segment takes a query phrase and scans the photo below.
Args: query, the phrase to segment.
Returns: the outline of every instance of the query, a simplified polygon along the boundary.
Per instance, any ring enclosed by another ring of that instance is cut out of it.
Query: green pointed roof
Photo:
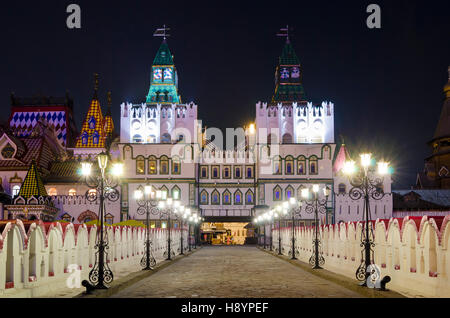
[[[282,53],[280,57],[279,58],[279,64],[282,65],[300,65],[300,62],[290,42],[288,41],[287,41],[282,51]]]
[[[48,196],[42,180],[36,165],[35,161],[33,160],[23,183],[21,187],[18,195],[27,198],[34,196],[38,197],[41,196]]]
[[[169,49],[167,42],[164,40],[161,45],[154,59],[153,64],[154,65],[172,65],[174,64],[172,55]]]

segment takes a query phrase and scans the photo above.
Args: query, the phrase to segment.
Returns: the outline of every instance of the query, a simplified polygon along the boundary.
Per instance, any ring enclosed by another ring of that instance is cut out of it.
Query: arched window
[[[219,166],[212,166],[212,178],[216,179],[219,178],[220,178],[219,171]]]
[[[57,195],[57,191],[56,188],[50,188],[48,191],[48,195],[51,196],[55,196]]]
[[[342,183],[338,185],[338,193],[341,194],[345,194],[346,192],[346,185]]]
[[[287,200],[291,198],[291,197],[295,197],[294,187],[293,189],[293,187],[289,185],[286,189],[285,191],[286,195],[286,198]]]
[[[306,173],[306,158],[303,156],[299,156],[297,160],[297,174],[300,175],[305,175]]]
[[[165,194],[162,194],[163,199],[165,196],[166,198],[170,195],[168,194],[171,194],[166,186],[162,186],[159,190],[162,192],[165,192]]]
[[[14,185],[16,186],[13,186],[12,190],[12,194],[13,196],[17,196],[18,195],[20,191],[20,186],[18,185]]]
[[[174,186],[171,191],[171,194],[172,198],[176,199],[177,200],[181,200],[181,191],[179,187],[178,186]],[[177,199],[176,197],[177,195]]]
[[[133,136],[132,141],[132,142],[137,143],[142,143],[143,141],[142,136],[138,134],[137,134]]]
[[[278,175],[282,173],[281,170],[281,157],[277,156],[278,157],[274,157],[273,162],[273,174]]]
[[[136,174],[145,174],[145,160],[143,156],[138,156],[136,159]]]
[[[287,156],[285,159],[285,174],[289,175],[293,175],[294,173],[294,160],[292,156]]]
[[[181,167],[180,160],[179,158],[175,156],[172,160],[172,174],[180,174],[181,172]]]
[[[242,203],[242,192],[239,190],[237,190],[234,194],[234,204],[237,205],[241,205]]]
[[[94,116],[91,116],[88,122],[88,125],[89,129],[95,129],[96,124],[96,120],[95,120]]]
[[[253,196],[253,192],[250,190],[249,189],[246,193],[246,204],[250,205],[253,204],[254,204]]]
[[[292,135],[288,133],[287,133],[283,135],[282,139],[282,143],[285,144],[291,144],[292,142]]]
[[[88,143],[88,135],[86,131],[85,130],[82,134],[81,140],[82,138],[82,143],[83,145],[87,145]]]
[[[168,168],[169,166],[169,161],[167,156],[161,156],[160,161],[160,174],[168,174],[169,172]]]
[[[166,133],[164,133],[161,138],[161,142],[164,143],[171,143],[171,138],[170,134]]]
[[[273,190],[273,201],[281,201],[283,200],[282,191],[281,187],[277,185]]]
[[[272,133],[268,135],[267,138],[267,144],[273,144],[277,143],[277,138],[275,137],[278,137],[274,134]]]
[[[73,187],[72,189],[70,189],[68,193],[70,197],[71,196],[75,196],[77,192],[76,191]]]
[[[96,145],[99,143],[99,133],[96,131],[94,131],[93,135],[92,139],[93,137],[93,144]]]
[[[149,165],[148,168],[148,173],[152,175],[157,174],[157,160],[155,156],[150,156],[148,161]]]
[[[215,205],[219,205],[220,203],[220,195],[219,193],[216,189],[212,192],[211,197],[211,204]]]
[[[202,190],[200,196],[200,204],[207,205],[208,203],[208,194],[206,190]]]
[[[313,175],[317,175],[318,173],[318,161],[317,157],[313,156],[309,159],[309,173]]]
[[[226,205],[230,205],[231,203],[231,193],[227,190],[226,189],[223,193],[223,204]]]
[[[149,135],[147,138],[147,143],[156,143],[156,139],[157,140],[155,135]]]

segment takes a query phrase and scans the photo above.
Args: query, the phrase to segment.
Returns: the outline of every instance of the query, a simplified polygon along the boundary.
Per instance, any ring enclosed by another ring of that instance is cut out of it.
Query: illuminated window
[[[241,166],[235,166],[234,169],[234,178],[238,179],[242,178],[241,170]]]
[[[200,177],[203,178],[208,178],[208,166],[201,166]]]
[[[223,193],[223,204],[226,205],[230,205],[231,203],[231,193],[227,190],[226,189]]]
[[[88,194],[88,196],[93,197],[94,197],[98,194],[97,193],[96,189],[89,189]]]
[[[281,201],[282,199],[282,190],[280,186],[276,186],[273,190],[273,201]]]
[[[300,175],[305,175],[306,173],[306,158],[302,156],[297,159],[297,174]]]
[[[253,204],[253,192],[250,190],[249,189],[246,193],[246,204]]]
[[[273,174],[277,174],[275,175],[281,174],[281,166],[280,168],[281,161],[280,157],[275,157],[273,160]]]
[[[142,136],[138,134],[137,134],[133,136],[132,141],[132,142],[137,143],[142,143],[143,141]]]
[[[289,198],[294,197],[294,190],[292,186],[288,186],[285,191],[286,195],[286,199],[291,199]]]
[[[96,131],[94,131],[93,135],[92,139],[93,137],[93,144],[96,145],[99,143],[99,133]]]
[[[69,193],[69,196],[75,196],[76,194],[76,190],[72,188],[73,189],[70,189],[68,193]]]
[[[220,204],[219,193],[217,190],[214,190],[211,195],[211,203],[214,205],[218,205]]]
[[[181,166],[180,161],[178,157],[174,157],[172,160],[172,174],[180,174],[180,172]]]
[[[314,157],[314,156],[309,159],[309,164],[310,168],[309,173],[312,174],[318,174],[318,162],[317,157]]]
[[[136,158],[136,174],[145,174],[145,161],[144,157],[140,156]]]
[[[294,167],[293,169],[294,164],[294,160],[292,156],[287,156],[285,160],[285,174],[289,175],[293,175],[294,173]]]
[[[95,129],[96,124],[96,120],[95,120],[94,116],[91,116],[88,122],[89,129]]]
[[[157,161],[156,157],[152,156],[149,159],[148,173],[153,175],[156,174],[157,174]]]
[[[239,205],[242,204],[242,192],[239,190],[237,190],[234,194],[234,203],[235,205]]]
[[[84,145],[88,144],[88,135],[86,131],[84,131],[81,138],[82,140],[82,144]]]
[[[246,178],[249,179],[253,178],[253,167],[251,166],[246,166]]]
[[[223,178],[227,178],[227,179],[231,178],[231,172],[230,174],[231,167],[229,166],[225,166],[223,170]]]
[[[168,170],[169,162],[168,157],[164,156],[163,155],[160,159],[160,174],[168,174]]]
[[[51,196],[55,196],[57,195],[57,191],[56,188],[50,188],[48,191],[48,195]]]
[[[202,190],[202,191],[200,195],[200,203],[204,205],[207,205],[208,203],[208,194],[206,190]]]
[[[212,166],[212,178],[216,178],[214,179],[220,178],[219,173],[219,166]]]
[[[20,187],[19,185],[15,185],[14,187],[13,185],[12,194],[13,196],[17,196],[18,195],[20,191]]]

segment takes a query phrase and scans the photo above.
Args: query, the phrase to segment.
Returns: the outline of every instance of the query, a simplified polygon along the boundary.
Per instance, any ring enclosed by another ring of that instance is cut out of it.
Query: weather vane
[[[166,41],[166,37],[169,37],[168,31],[170,31],[170,28],[166,28],[165,24],[164,23],[163,28],[160,28],[156,29],[155,34],[154,32],[153,36],[162,36]]]
[[[278,33],[275,35],[282,37],[286,37],[286,42],[289,43],[289,27],[290,26],[286,25],[286,28],[282,28],[280,29],[280,33]]]

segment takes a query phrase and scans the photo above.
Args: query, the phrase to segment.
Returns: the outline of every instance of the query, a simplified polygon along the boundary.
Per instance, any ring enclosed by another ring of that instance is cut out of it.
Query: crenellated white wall
[[[382,277],[388,274],[391,278],[391,282],[387,284],[388,288],[412,297],[450,297],[450,252],[449,248],[450,240],[450,216],[445,217],[439,227],[434,219],[425,216],[421,219],[411,219],[407,217],[402,219],[376,220],[373,224],[375,243],[374,255],[376,264],[380,267]],[[356,284],[355,274],[361,260],[361,232],[364,224],[360,222],[353,222],[333,225],[320,226],[323,256],[326,262],[323,268],[355,279]],[[313,250],[313,235],[314,231],[312,227],[295,227],[297,259],[308,263]],[[282,250],[283,255],[291,255],[291,228],[281,228]],[[278,229],[274,228],[272,233],[273,237],[273,249],[278,250]],[[266,243],[270,245],[270,227],[266,225]]]
[[[62,291],[70,289],[66,284],[70,274],[68,265],[75,264],[81,269],[81,280],[86,279],[95,262],[95,248],[98,226],[75,225],[71,223],[48,223],[38,222],[23,224],[19,219],[8,223],[1,228],[0,241],[0,297],[39,297],[53,291]],[[109,246],[107,260],[108,264],[113,272],[120,269],[129,272],[140,270],[139,263],[144,254],[144,248],[146,233],[146,229],[138,227],[112,227],[106,227]],[[167,229],[151,229],[152,251],[157,263],[166,259],[167,241]],[[186,252],[188,248],[187,228],[171,230],[173,256],[180,254],[181,236],[183,232],[183,248]]]

